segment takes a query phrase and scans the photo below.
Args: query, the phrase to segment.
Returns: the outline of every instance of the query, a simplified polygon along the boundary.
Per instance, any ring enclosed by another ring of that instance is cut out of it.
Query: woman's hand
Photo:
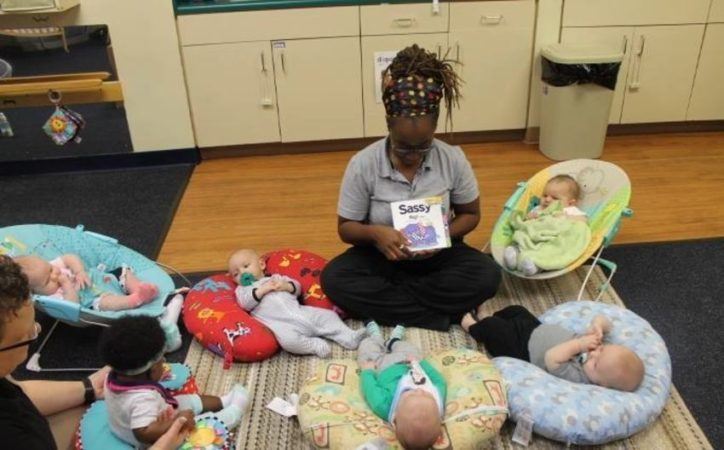
[[[412,254],[407,247],[410,243],[403,233],[389,226],[376,226],[373,235],[374,241],[377,248],[388,260],[393,261],[405,260],[410,258]]]
[[[110,366],[106,366],[95,372],[88,377],[94,389],[96,401],[104,398],[104,388],[106,379],[111,369]]]
[[[189,431],[185,426],[187,422],[187,418],[183,416],[179,416],[174,421],[169,428],[148,450],[175,450],[182,445],[189,433]]]

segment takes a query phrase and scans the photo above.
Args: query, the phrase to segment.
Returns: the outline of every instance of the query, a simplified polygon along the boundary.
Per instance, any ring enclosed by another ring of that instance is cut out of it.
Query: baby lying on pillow
[[[296,280],[280,275],[264,276],[265,262],[254,250],[243,249],[235,252],[229,259],[229,273],[239,284],[235,292],[238,304],[271,330],[282,348],[290,353],[303,354],[314,354],[320,357],[328,357],[331,353],[331,346],[323,337],[333,340],[348,349],[356,349],[365,335],[365,329],[351,330],[333,311],[321,308],[301,305],[297,297],[301,294],[301,286]]]
[[[620,345],[603,343],[603,338],[612,328],[611,322],[602,315],[595,316],[586,334],[579,336],[572,331],[557,325],[543,324],[525,308],[519,305],[511,305],[487,317],[477,320],[469,313],[463,317],[461,325],[477,341],[483,344],[488,352],[493,356],[507,356],[530,362],[556,376],[573,382],[593,384],[624,391],[635,391],[641,383],[644,373],[644,366],[641,360],[632,350]]]

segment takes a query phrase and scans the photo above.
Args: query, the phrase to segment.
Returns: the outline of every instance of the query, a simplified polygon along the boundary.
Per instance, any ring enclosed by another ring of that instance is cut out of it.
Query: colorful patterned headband
[[[387,117],[414,117],[423,116],[439,112],[439,105],[443,95],[442,87],[432,78],[427,78],[417,75],[412,75],[394,80],[388,75],[385,81],[383,95],[383,101],[385,108]]]

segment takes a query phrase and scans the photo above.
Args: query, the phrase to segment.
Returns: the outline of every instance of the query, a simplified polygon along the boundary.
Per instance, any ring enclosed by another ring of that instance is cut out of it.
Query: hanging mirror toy
[[[48,95],[49,100],[56,107],[53,113],[43,126],[44,132],[58,145],[64,145],[70,141],[77,143],[81,143],[80,133],[87,123],[80,114],[62,105],[62,95],[59,91],[49,90]]]

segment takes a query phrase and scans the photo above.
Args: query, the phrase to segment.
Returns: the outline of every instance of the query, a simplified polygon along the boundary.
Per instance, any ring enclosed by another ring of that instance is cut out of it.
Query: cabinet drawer
[[[496,1],[474,2],[459,2],[451,4],[450,19],[450,31],[456,31],[477,29],[500,28],[532,28],[534,23],[535,5],[534,0],[522,0],[518,1]]]
[[[712,0],[711,8],[708,21],[711,22],[720,22],[718,23],[724,22],[724,0]]]
[[[707,18],[710,0],[600,0],[596,1],[588,0],[565,0],[562,23],[564,27],[575,26],[639,25],[660,25],[698,23],[705,23]]]
[[[205,44],[286,39],[344,36],[359,36],[359,8],[355,7],[338,7],[295,9],[266,11],[248,11],[193,15],[183,15],[178,17],[179,38],[182,46]]]
[[[440,3],[440,14],[433,14],[431,2],[424,4],[386,4],[374,6],[362,6],[360,10],[362,35],[383,35],[442,32],[448,32],[449,3]]]

